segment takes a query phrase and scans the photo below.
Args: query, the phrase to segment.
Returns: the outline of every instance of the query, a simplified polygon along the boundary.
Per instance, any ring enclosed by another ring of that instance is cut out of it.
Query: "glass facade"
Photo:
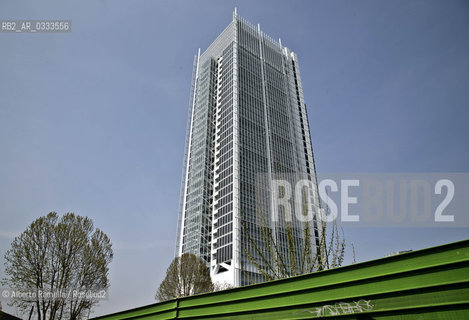
[[[176,252],[177,256],[188,251],[204,258],[210,267],[213,280],[238,286],[265,280],[248,258],[259,256],[259,247],[264,256],[271,260],[262,232],[266,227],[272,232],[281,254],[289,254],[284,219],[272,220],[273,211],[278,207],[272,197],[272,179],[293,173],[303,175],[311,181],[316,181],[309,128],[296,55],[278,41],[272,39],[235,13],[232,21],[203,54],[198,54],[195,59],[181,195]],[[291,224],[294,245],[300,252],[304,246],[304,224],[294,219]],[[317,229],[312,223],[313,244],[317,243]]]

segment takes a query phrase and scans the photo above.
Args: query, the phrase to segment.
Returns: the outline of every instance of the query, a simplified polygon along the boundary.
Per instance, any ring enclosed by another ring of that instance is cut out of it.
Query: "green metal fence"
[[[469,319],[469,240],[462,241],[394,256],[300,276],[218,292],[182,298],[95,318],[102,320],[127,319],[307,319],[315,318],[342,319]]]

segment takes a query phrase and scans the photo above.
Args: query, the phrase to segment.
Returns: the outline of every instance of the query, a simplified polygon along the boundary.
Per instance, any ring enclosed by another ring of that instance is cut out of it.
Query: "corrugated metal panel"
[[[454,243],[344,267],[286,279],[219,292],[183,298],[96,318],[102,320],[128,319],[289,319],[331,318],[338,319],[469,319],[469,240]]]

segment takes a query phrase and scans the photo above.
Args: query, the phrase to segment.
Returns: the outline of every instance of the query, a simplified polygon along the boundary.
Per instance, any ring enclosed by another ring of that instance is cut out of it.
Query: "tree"
[[[226,282],[214,282],[214,287],[213,291],[220,291],[232,289],[235,287],[231,284]]]
[[[339,232],[335,219],[331,224],[331,228],[327,229],[327,222],[318,215],[313,221],[306,221],[302,223],[303,229],[299,231],[298,225],[294,226],[291,220],[283,216],[275,231],[268,222],[268,217],[260,210],[258,205],[257,220],[261,225],[248,223],[244,216],[241,223],[243,236],[247,239],[247,245],[243,244],[243,250],[249,261],[265,280],[269,281],[337,267],[341,266],[344,260],[346,245],[343,229]],[[302,205],[303,215],[306,215],[308,208],[306,194],[303,190],[302,197]],[[316,231],[319,239],[313,244],[313,235]],[[329,214],[327,205],[324,213]],[[298,233],[302,233],[302,237],[298,238]],[[249,273],[245,272],[249,279]]]
[[[215,287],[211,280],[209,269],[206,265],[206,262],[193,254],[187,253],[175,258],[167,269],[165,278],[158,287],[155,298],[160,301],[163,301],[175,298],[214,291]]]
[[[65,214],[59,219],[57,213],[52,212],[45,216],[36,219],[22,234],[15,238],[5,256],[5,277],[2,283],[22,292],[30,292],[29,296],[14,297],[9,305],[16,306],[23,312],[33,307],[38,320],[52,320],[66,318],[73,320],[85,318],[109,287],[108,273],[109,265],[113,258],[112,245],[106,234],[94,227],[91,219],[70,213]]]

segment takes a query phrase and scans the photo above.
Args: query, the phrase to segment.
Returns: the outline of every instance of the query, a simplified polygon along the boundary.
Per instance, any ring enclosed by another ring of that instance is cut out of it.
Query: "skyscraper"
[[[273,180],[287,174],[299,174],[316,184],[315,169],[306,107],[304,100],[296,54],[262,32],[259,25],[256,27],[238,15],[235,8],[232,22],[201,55],[200,49],[194,60],[194,65],[186,140],[186,150],[183,171],[176,249],[177,256],[187,252],[196,254],[206,260],[213,280],[237,286],[264,280],[262,276],[248,258],[258,256],[259,252],[253,249],[253,240],[262,249],[267,245],[260,235],[263,228],[269,228],[277,241],[280,251],[287,250],[284,221],[272,217],[280,210],[274,197]],[[295,220],[293,224],[294,244],[301,251],[305,242],[302,222]],[[317,243],[318,234],[313,221],[311,225],[313,243]]]

